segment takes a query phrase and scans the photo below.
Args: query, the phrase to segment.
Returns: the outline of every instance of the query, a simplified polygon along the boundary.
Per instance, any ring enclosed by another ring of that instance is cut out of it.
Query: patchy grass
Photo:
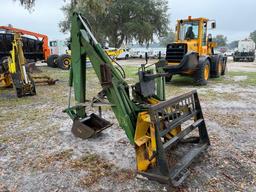
[[[44,76],[46,75],[54,79],[58,79],[59,81],[54,85],[48,86],[50,85],[36,85],[37,96],[30,96],[19,98],[16,97],[16,93],[14,89],[15,88],[0,90],[0,97],[4,99],[0,99],[0,106],[3,107],[15,106],[28,105],[38,103],[51,102],[58,103],[63,102],[63,100],[67,98],[68,90],[69,90],[68,85],[68,83],[69,71],[66,71],[58,69],[45,67],[39,67],[39,68],[41,72],[37,73],[34,73],[35,76]],[[51,93],[51,99],[49,99],[49,93]]]
[[[75,169],[76,170],[84,170],[88,172],[88,175],[85,177],[81,179],[80,178],[79,185],[82,187],[86,186],[87,187],[91,186],[95,183],[97,182],[103,177],[109,176],[111,173],[111,172],[113,165],[99,157],[98,155],[94,154],[90,154],[86,155],[80,159],[71,161],[71,168]]]
[[[176,86],[185,86],[189,85],[190,86],[194,85],[193,82],[193,78],[188,76],[174,75],[171,81],[171,85],[172,84]]]
[[[131,78],[135,80],[133,81],[137,81],[138,79],[138,67],[134,66],[123,66],[124,70],[126,74],[126,78]]]
[[[230,72],[227,74],[231,77],[242,76],[246,76],[247,78],[247,79],[235,82],[236,81],[231,81],[235,84],[237,84],[244,87],[245,86],[255,86],[256,84],[256,72]]]
[[[211,120],[209,121],[217,122],[221,127],[228,128],[232,127],[233,128],[239,128],[241,126],[240,123],[242,118],[241,116],[243,115],[239,114],[235,114],[225,113],[213,110],[209,111],[205,111],[204,115],[206,119]],[[224,117],[226,118],[223,118]]]
[[[32,125],[32,123],[27,122],[27,124],[23,124],[22,123],[22,127],[17,128],[17,130],[12,130],[14,132],[18,132],[18,134],[1,134],[0,139],[0,143],[9,144],[13,143],[14,144],[21,144],[26,142],[26,140],[30,141],[35,140],[40,140],[40,138],[45,137],[50,137],[50,135],[55,133],[55,132],[59,127],[54,124],[47,127],[44,127],[42,130],[41,127],[38,127],[38,130],[34,131],[30,130],[26,131],[26,128],[30,126],[27,125]],[[1,133],[5,133],[6,129],[0,129]],[[42,121],[42,125],[44,123],[46,124],[47,122]],[[19,122],[19,119],[16,119],[16,121],[18,120]],[[35,123],[35,120],[32,122]],[[35,126],[34,124],[33,126]],[[16,129],[16,127],[14,128]]]
[[[64,162],[69,161],[73,153],[73,151],[72,149],[68,149],[68,150],[61,151],[61,152],[48,155],[44,155],[46,154],[40,156],[35,159],[30,159],[25,162],[24,166],[21,167],[21,171],[23,169],[29,168],[31,168],[34,170],[44,170],[50,167],[57,162]]]
[[[78,159],[72,159],[73,149],[68,149],[57,153],[47,154],[41,155],[33,159],[26,160],[24,164],[18,169],[21,171],[28,169],[32,169],[34,171],[44,171],[50,169],[68,170],[75,171],[79,171],[86,172],[86,176],[79,179],[77,185],[83,188],[87,188],[92,186],[100,181],[104,176],[112,180],[115,180],[122,183],[132,179],[135,177],[135,173],[132,170],[120,169],[111,163],[110,163],[96,154],[92,154],[88,153],[82,157]]]
[[[219,99],[224,100],[228,100],[237,101],[241,100],[241,96],[240,96],[237,94],[226,92],[223,93],[217,92],[213,90],[209,89],[209,90],[206,91],[208,92],[201,92],[200,95],[202,95],[204,100],[209,101],[217,101]]]
[[[193,77],[188,76],[174,75],[172,79],[171,83],[176,86],[192,86],[199,87],[194,84],[194,80]],[[222,76],[218,78],[211,78],[208,80],[208,84],[220,83],[227,82],[227,76]]]
[[[51,68],[44,66],[46,67],[38,67],[38,68],[41,72],[33,74],[36,76],[43,76],[45,75],[50,77],[54,79],[60,79],[58,80],[68,82],[69,76],[69,70],[62,70],[58,68]]]

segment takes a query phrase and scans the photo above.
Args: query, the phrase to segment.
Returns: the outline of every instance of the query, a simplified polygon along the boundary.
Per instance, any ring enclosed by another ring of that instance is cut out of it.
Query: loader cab
[[[187,41],[194,40],[198,39],[199,29],[198,31],[199,27],[199,22],[197,21],[186,21],[180,20],[179,22],[180,26],[179,24],[178,40],[183,41]]]
[[[206,55],[208,50],[207,49],[207,37],[208,19],[202,18],[193,18],[189,15],[188,19],[180,20],[177,21],[176,34],[176,43],[183,43],[187,44],[188,50],[186,51],[191,52],[196,52],[200,54],[198,55]]]
[[[167,45],[166,54],[166,66],[164,67],[164,71],[170,74],[166,79],[167,82],[171,80],[172,76],[177,74],[195,77],[195,81],[199,85],[205,85],[210,76],[213,77],[218,77],[222,74],[225,74],[226,63],[225,59],[220,55],[214,53],[214,48],[218,45],[212,41],[212,36],[210,33],[208,36],[208,30],[216,28],[216,24],[215,20],[209,20],[203,17],[199,18],[193,18],[189,16],[188,19],[178,20],[176,28],[176,41]],[[199,74],[198,76],[200,67],[204,65],[208,67],[201,70],[204,70],[204,75],[202,78]]]

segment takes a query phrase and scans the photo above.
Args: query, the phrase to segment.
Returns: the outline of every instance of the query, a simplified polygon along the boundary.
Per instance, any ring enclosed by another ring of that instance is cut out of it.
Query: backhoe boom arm
[[[75,98],[77,102],[82,103],[86,102],[86,68],[85,64],[86,62],[85,58],[88,56],[92,64],[94,70],[103,88],[104,92],[112,106],[112,110],[113,110],[117,118],[120,125],[125,131],[131,143],[133,143],[133,139],[135,130],[135,126],[137,115],[137,108],[134,104],[129,97],[128,89],[128,85],[123,79],[112,64],[111,61],[93,35],[82,17],[75,12],[72,21],[71,39],[72,59],[71,76],[72,78],[70,82],[73,83],[75,92]],[[84,106],[77,111],[77,115],[80,117],[86,117],[85,108]],[[105,82],[108,80],[110,82]]]

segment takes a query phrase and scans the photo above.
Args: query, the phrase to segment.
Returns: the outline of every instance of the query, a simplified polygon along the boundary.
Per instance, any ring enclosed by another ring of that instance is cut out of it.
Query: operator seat
[[[194,39],[195,37],[195,35],[193,31],[193,27],[191,26],[190,26],[187,31],[185,37],[185,39]]]

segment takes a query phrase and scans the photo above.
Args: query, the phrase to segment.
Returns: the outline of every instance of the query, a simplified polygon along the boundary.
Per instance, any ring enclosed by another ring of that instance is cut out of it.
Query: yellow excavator
[[[22,40],[21,36],[18,32],[14,34],[14,39],[12,43],[12,49],[10,53],[10,56],[3,57],[0,62],[0,88],[10,88],[14,87],[18,98],[26,96],[31,96],[36,95],[36,88],[35,84],[39,84],[46,83],[50,85],[54,85],[57,80],[53,80],[53,79],[47,76],[35,76],[33,77],[30,72],[30,70],[34,64],[30,64],[26,63],[26,60],[24,56]]]
[[[176,42],[167,45],[166,58],[166,64],[164,67],[164,71],[170,75],[166,79],[166,81],[170,82],[173,75],[179,74],[180,75],[193,77],[196,84],[199,85],[206,85],[209,78],[217,78],[221,76],[221,75],[225,75],[227,58],[219,54],[214,54],[214,49],[217,45],[217,43],[213,41],[211,33],[207,35],[209,29],[216,29],[216,22],[205,18],[193,18],[190,16],[186,19],[182,19],[177,21],[176,32]]]
[[[20,34],[16,33],[14,35],[14,39],[12,43],[11,57],[6,57],[2,58],[2,60],[0,64],[0,81],[2,85],[1,86],[2,88],[15,87],[17,96],[18,98],[28,95],[35,95],[36,93],[35,83],[31,76],[26,67],[26,62],[23,51],[22,46],[22,40]]]

